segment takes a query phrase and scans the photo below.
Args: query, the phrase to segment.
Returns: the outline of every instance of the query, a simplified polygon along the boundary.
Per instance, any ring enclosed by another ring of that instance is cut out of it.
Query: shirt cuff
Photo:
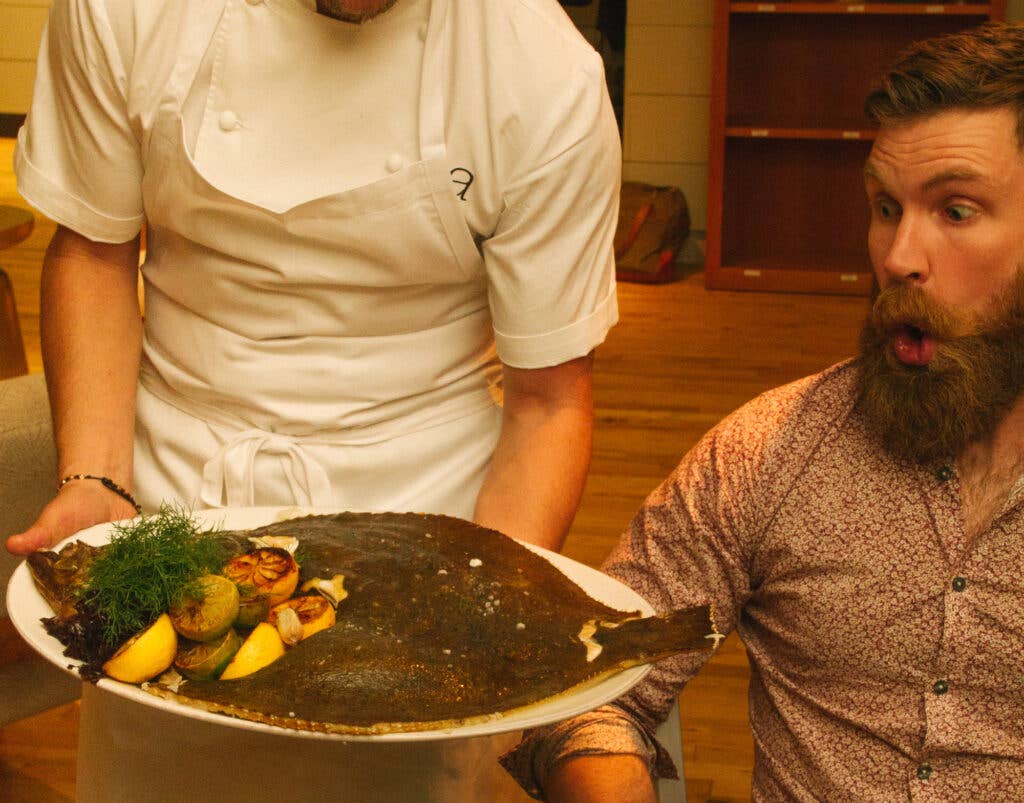
[[[543,790],[549,773],[562,762],[578,756],[617,755],[635,755],[643,761],[654,777],[678,778],[678,771],[664,747],[624,712],[613,705],[607,705],[575,718],[529,732],[518,746],[501,757],[500,762],[513,778],[532,798],[543,799]]]
[[[496,330],[494,334],[498,355],[504,365],[527,369],[555,366],[585,355],[603,342],[608,332],[618,320],[618,311],[616,291],[614,283],[611,290],[592,313],[585,317],[559,329],[539,335],[521,336],[508,335]]]
[[[144,222],[144,215],[140,214],[127,218],[115,218],[97,211],[78,198],[64,191],[33,164],[26,155],[23,127],[19,132],[19,140],[14,156],[14,164],[18,193],[32,206],[49,219],[95,242],[112,243],[128,242],[138,234]]]

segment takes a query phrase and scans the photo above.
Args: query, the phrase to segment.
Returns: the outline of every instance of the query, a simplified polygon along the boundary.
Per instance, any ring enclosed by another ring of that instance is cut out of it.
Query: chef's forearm
[[[135,398],[141,346],[141,317],[138,300],[138,238],[128,243],[108,244],[94,242],[59,226],[44,259],[41,283],[41,341],[58,453],[58,476],[82,473],[105,476],[131,490]]]
[[[593,423],[591,377],[592,356],[549,368],[530,370],[505,368],[505,401],[501,432],[494,456],[477,501],[475,519],[478,523],[501,531],[510,536],[556,550],[561,547],[580,501],[590,461]]]

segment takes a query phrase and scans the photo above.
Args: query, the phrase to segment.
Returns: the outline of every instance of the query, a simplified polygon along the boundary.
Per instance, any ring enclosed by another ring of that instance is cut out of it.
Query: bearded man
[[[994,25],[918,45],[905,53],[868,97],[867,113],[880,127],[864,172],[871,217],[868,247],[879,287],[858,358],[761,396],[730,416],[703,439],[646,502],[604,567],[664,610],[711,602],[721,632],[739,631],[751,660],[750,715],[756,753],[753,781],[754,800],[1022,800],[1024,790],[1024,367],[1024,25]],[[526,788],[550,801],[652,801],[652,777],[674,771],[652,734],[682,687],[707,657],[693,654],[663,661],[630,694],[608,707],[533,734],[503,761]]]

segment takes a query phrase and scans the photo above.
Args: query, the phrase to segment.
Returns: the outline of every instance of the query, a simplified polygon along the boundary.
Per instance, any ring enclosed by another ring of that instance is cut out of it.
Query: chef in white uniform
[[[63,486],[34,527],[8,540],[10,550],[24,553],[91,524],[132,515],[135,498],[148,511],[171,499],[202,506],[295,505],[337,509],[437,511],[467,517],[530,541],[558,549],[578,503],[589,459],[591,426],[590,355],[617,319],[612,248],[619,181],[619,143],[599,59],[553,0],[54,0],[40,53],[34,99],[14,159],[20,193],[59,225],[43,271],[43,347]],[[239,732],[172,735],[176,724],[160,722],[164,753],[147,753],[137,729],[153,728],[150,711],[123,711],[90,686],[83,705],[81,799],[161,799],[159,759],[185,745],[236,739]],[[426,798],[443,789],[450,800],[492,799],[463,757],[474,751],[447,747],[447,757],[391,762],[426,773],[433,762],[444,777],[419,784]],[[299,777],[328,782],[292,754],[278,790],[288,799]],[[140,321],[136,267],[145,223],[145,323]],[[342,767],[372,760],[351,748],[326,762]],[[354,790],[352,779],[329,788]]]

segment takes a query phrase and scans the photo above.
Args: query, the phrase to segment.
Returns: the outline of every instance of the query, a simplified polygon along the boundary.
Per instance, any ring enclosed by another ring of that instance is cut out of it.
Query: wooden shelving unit
[[[872,78],[910,42],[1005,18],[1006,0],[983,4],[813,2],[715,2],[706,255],[707,288],[867,295],[873,284],[866,246],[868,214],[861,171],[875,133],[861,111]]]

